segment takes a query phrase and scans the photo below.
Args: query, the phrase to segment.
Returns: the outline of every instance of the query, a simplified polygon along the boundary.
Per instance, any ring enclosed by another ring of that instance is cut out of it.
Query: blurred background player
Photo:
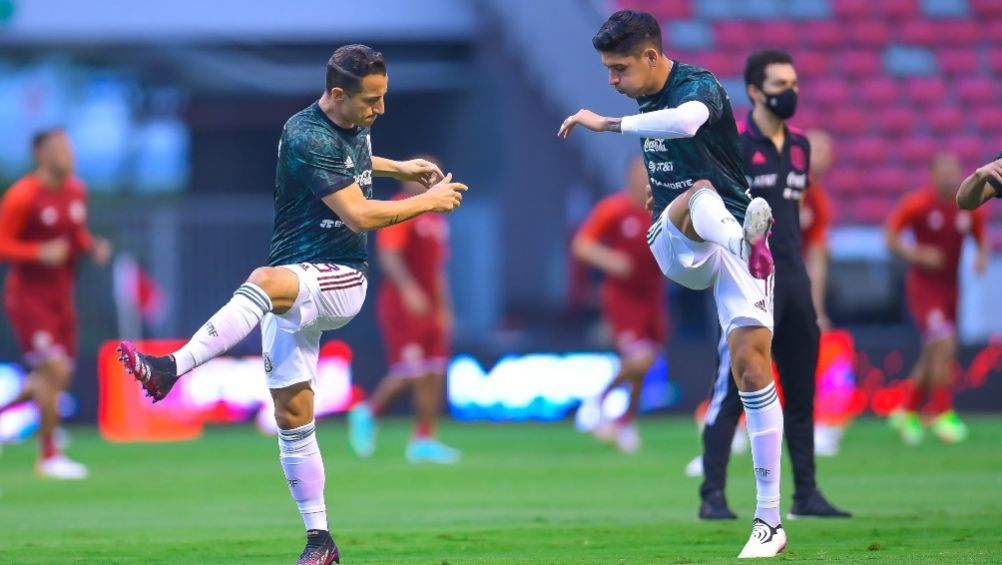
[[[40,449],[35,471],[39,476],[60,479],[81,479],[87,477],[87,467],[61,454],[54,435],[59,422],[58,395],[70,385],[77,349],[77,325],[74,295],[76,270],[81,255],[88,255],[99,265],[105,265],[111,256],[111,245],[105,240],[91,235],[86,227],[87,207],[84,184],[74,174],[74,156],[68,136],[59,128],[36,133],[33,142],[35,169],[17,181],[5,194],[0,205],[0,258],[11,265],[5,284],[5,309],[30,372],[23,390],[8,404],[0,408],[0,413],[23,402],[32,401],[37,405],[40,415],[39,439]]]
[[[932,185],[907,194],[890,214],[886,226],[886,238],[889,249],[907,262],[906,297],[909,310],[921,336],[922,348],[919,358],[911,374],[911,387],[902,406],[890,416],[889,422],[900,434],[906,445],[916,445],[922,441],[925,432],[919,413],[928,399],[928,409],[933,415],[932,430],[945,443],[963,442],[969,431],[953,409],[952,374],[957,352],[956,326],[959,285],[958,277],[962,246],[967,235],[973,236],[978,246],[974,267],[977,274],[983,272],[990,257],[990,248],[986,240],[983,213],[979,210],[962,210],[958,208],[955,194],[961,178],[961,163],[953,154],[941,153],[933,158],[931,171]],[[914,242],[907,241],[903,235],[909,231]]]
[[[412,437],[405,450],[405,458],[412,463],[424,462],[450,464],[459,461],[460,452],[436,440],[436,425],[441,408],[453,321],[453,309],[446,267],[448,256],[448,222],[439,214],[425,214],[416,218],[379,231],[376,238],[377,258],[385,276],[377,301],[377,315],[388,358],[389,372],[379,383],[368,402],[358,403],[349,414],[349,435],[352,447],[360,457],[368,457],[374,452],[376,441],[376,418],[400,395],[409,390],[413,392],[416,421]],[[395,201],[425,192],[425,187],[418,182],[404,182]]]
[[[638,156],[630,162],[625,189],[600,201],[579,229],[572,243],[572,252],[577,259],[601,271],[604,277],[601,289],[601,308],[603,317],[611,333],[621,361],[619,372],[587,410],[600,416],[593,432],[599,439],[612,442],[623,453],[635,453],[642,444],[635,424],[644,378],[667,340],[667,307],[664,296],[664,280],[647,244],[646,231],[651,222],[651,216],[645,205],[649,188],[646,169],[642,158]],[[605,420],[601,408],[607,395],[621,386],[629,387],[629,401],[625,413],[614,421]]]
[[[788,542],[779,511],[783,417],[772,374],[771,349],[773,318],[771,285],[774,266],[767,239],[773,220],[769,204],[761,198],[752,198],[742,164],[737,128],[728,95],[718,80],[710,71],[669,59],[663,52],[661,26],[650,13],[623,9],[611,15],[591,41],[608,71],[608,84],[618,92],[636,100],[641,113],[620,118],[605,117],[583,108],[563,121],[557,135],[566,139],[577,125],[592,131],[621,133],[640,138],[653,195],[649,202],[655,219],[648,233],[648,243],[664,275],[688,288],[698,290],[713,289],[721,331],[732,357],[724,377],[732,375],[746,410],[758,500],[751,534],[738,558],[773,557],[784,550]]]
[[[995,160],[979,168],[962,182],[955,197],[960,209],[973,210],[992,198],[1002,198],[1002,151]]]
[[[776,50],[763,50],[747,58],[744,79],[753,110],[738,127],[745,170],[753,196],[764,198],[772,208],[776,222],[769,239],[776,268],[774,307],[775,326],[772,350],[784,394],[783,413],[785,434],[794,474],[794,495],[789,517],[849,517],[847,513],[832,506],[817,489],[814,444],[815,377],[820,337],[809,279],[801,254],[800,200],[809,184],[810,144],[803,133],[785,124],[795,114],[799,89],[796,71],[789,53]],[[703,432],[703,458],[704,480],[700,488],[701,504],[698,515],[702,519],[735,519],[725,498],[726,472],[734,434],[742,409],[737,387],[730,377],[730,356],[722,340],[720,366]]]
[[[321,334],[347,325],[361,309],[367,289],[366,232],[399,223],[424,213],[452,211],[461,204],[464,185],[452,182],[434,164],[421,160],[398,162],[371,155],[370,127],[385,110],[384,98],[388,87],[387,70],[382,54],[365,45],[349,45],[338,48],[327,62],[326,87],[320,99],[288,119],[280,137],[274,196],[275,220],[267,267],[256,268],[227,304],[217,311],[179,351],[164,357],[144,356],[129,342],[120,343],[121,360],[155,402],[164,399],[181,376],[232,348],[261,324],[264,366],[275,409],[281,465],[291,494],[306,526],[307,542],[296,565],[328,565],[339,560],[339,550],[329,532],[324,495],[325,470],[315,430],[313,381],[316,376]],[[371,199],[373,174],[430,184],[442,180],[420,195],[392,202]]]

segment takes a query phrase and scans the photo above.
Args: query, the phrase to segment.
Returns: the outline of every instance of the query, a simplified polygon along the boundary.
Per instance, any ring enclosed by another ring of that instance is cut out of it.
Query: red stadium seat
[[[857,135],[867,130],[870,124],[870,117],[868,113],[856,106],[847,104],[840,107],[834,108],[830,114],[830,122],[827,126],[835,133],[849,137]]]
[[[979,18],[986,18],[993,17],[1002,18],[1002,3],[997,0],[968,0],[969,7],[972,13]]]
[[[872,6],[873,2],[869,0],[838,0],[833,3],[834,12],[837,17],[844,19],[862,19],[873,15]]]
[[[986,156],[990,151],[986,148],[984,140],[975,136],[957,136],[947,140],[946,144],[946,150],[957,155],[965,165],[971,166],[976,163],[981,164],[985,160]]]
[[[882,48],[890,42],[891,38],[891,33],[890,28],[887,22],[883,20],[863,20],[865,21],[853,22],[843,25],[845,36],[851,43],[864,47],[873,48]]]
[[[920,12],[919,0],[885,0],[873,3],[877,13],[886,18],[893,19],[901,19],[914,18],[919,16]]]
[[[909,20],[902,23],[899,32],[900,40],[908,44],[924,46],[934,46],[939,44],[940,35],[938,31],[936,22],[929,20]]]
[[[799,27],[801,39],[805,45],[818,48],[828,49],[841,46],[844,42],[842,34],[842,30],[838,23],[830,20],[815,20],[802,23]]]
[[[798,44],[801,32],[799,24],[789,21],[767,21],[759,24],[757,34],[761,41],[768,41],[768,47],[773,48],[787,49]]]
[[[860,223],[881,225],[884,221],[893,208],[896,198],[881,196],[862,196],[856,200],[855,209],[856,220]]]
[[[692,10],[689,0],[618,0],[618,9],[634,9],[649,12],[661,21],[673,19],[688,19],[692,17]]]
[[[698,57],[698,65],[711,71],[720,78],[743,75],[744,65],[745,61],[744,57],[739,57],[717,51],[704,51]]]
[[[886,139],[882,137],[875,137],[862,137],[851,140],[839,153],[849,160],[859,165],[870,166],[885,165],[890,157],[890,148]]]
[[[928,108],[919,118],[920,121],[924,121],[931,131],[938,134],[947,134],[962,130],[965,122],[965,115],[958,107],[950,105],[944,105]]]
[[[940,45],[969,46],[980,44],[984,38],[984,31],[978,23],[971,19],[952,19],[950,20],[940,20],[936,22],[936,26],[939,36],[938,41]]]
[[[940,147],[938,143],[931,137],[907,137],[896,145],[896,151],[904,165],[914,166],[928,162]]]
[[[970,121],[977,130],[987,135],[996,135],[1002,132],[1002,112],[998,106],[992,105],[976,108],[970,115]],[[999,146],[999,151],[1002,151],[1002,146]]]
[[[897,82],[893,79],[884,77],[880,77],[867,80],[860,85],[859,96],[862,101],[875,105],[890,105],[898,99],[899,95]]]
[[[903,89],[906,98],[917,104],[925,106],[932,106],[941,104],[948,98],[948,90],[943,80],[938,77],[920,77],[906,80]]]
[[[842,71],[849,76],[858,77],[873,76],[883,71],[883,63],[880,55],[877,51],[858,49],[848,49],[843,51],[839,54],[838,58]]]
[[[832,69],[832,64],[830,56],[825,52],[818,50],[800,50],[792,53],[799,77],[805,77],[824,76],[829,74]]]
[[[914,127],[916,123],[916,112],[912,109],[899,106],[891,106],[877,113],[875,117],[878,128],[885,134],[892,136],[901,136],[911,131]]]
[[[833,196],[839,200],[850,198],[861,191],[864,180],[863,175],[857,171],[854,167],[836,163],[836,166],[825,176],[825,186]],[[852,209],[846,205],[845,209]],[[840,145],[835,145],[837,150]]]
[[[1002,100],[1002,81],[995,81],[990,78],[985,76],[973,77],[959,79],[955,87],[955,91],[958,99],[965,104],[976,105],[994,103]]]
[[[988,62],[990,71],[998,75],[1002,75],[1002,49],[991,49],[988,53]]]
[[[889,196],[895,196],[899,195],[904,191],[910,188],[909,181],[909,177],[910,173],[908,169],[891,165],[877,167],[867,175],[868,193],[882,194]]]
[[[806,81],[801,85],[801,95],[805,100],[809,100],[814,104],[825,106],[839,107],[847,103],[849,92],[849,87],[845,79],[834,77],[829,78],[820,78],[816,80]]]
[[[756,43],[757,31],[757,23],[746,21],[720,21],[713,24],[716,40],[716,45],[723,49],[741,49],[750,51]]]
[[[940,51],[937,57],[941,70],[947,74],[964,76],[974,74],[978,67],[978,55],[976,51],[972,49],[958,48],[948,48]]]

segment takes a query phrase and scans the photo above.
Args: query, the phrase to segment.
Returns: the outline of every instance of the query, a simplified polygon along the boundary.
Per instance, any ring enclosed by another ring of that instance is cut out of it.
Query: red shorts
[[[33,367],[52,359],[61,358],[73,361],[77,353],[77,324],[75,308],[71,300],[65,298],[53,299],[28,292],[9,292],[5,292],[5,310],[28,366]]]
[[[667,339],[668,327],[666,308],[663,297],[659,295],[652,297],[641,296],[606,285],[602,288],[601,297],[602,313],[611,330],[617,351],[625,358],[637,356],[662,349]]]
[[[410,378],[430,374],[445,374],[449,356],[449,339],[438,317],[434,314],[420,318],[410,315],[396,297],[381,293],[377,305],[377,315],[387,354],[390,376]]]
[[[906,293],[908,309],[914,321],[918,328],[924,342],[929,343],[954,335],[956,330],[958,291],[956,286],[926,283],[909,279],[906,283]]]

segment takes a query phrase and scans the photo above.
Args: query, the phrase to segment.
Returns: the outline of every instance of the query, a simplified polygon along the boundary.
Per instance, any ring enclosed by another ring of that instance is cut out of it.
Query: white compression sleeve
[[[663,109],[652,112],[623,117],[620,125],[622,133],[641,137],[670,139],[690,137],[694,136],[700,127],[709,120],[709,110],[705,104],[699,101],[688,101],[675,108]]]

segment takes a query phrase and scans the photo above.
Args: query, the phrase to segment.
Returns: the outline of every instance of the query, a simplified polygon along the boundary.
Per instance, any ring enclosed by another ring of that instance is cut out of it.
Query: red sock
[[[918,412],[924,403],[928,392],[927,388],[922,385],[913,384],[905,399],[904,408],[906,411],[913,412]]]
[[[635,419],[635,415],[629,411],[627,411],[615,421],[619,424],[629,424]]]
[[[373,417],[377,417],[381,416],[384,407],[378,404],[370,403],[370,409]]]
[[[941,414],[952,409],[953,407],[952,394],[949,386],[942,386],[934,388],[931,392],[931,399],[929,407],[934,414]]]
[[[414,436],[417,438],[425,439],[433,437],[435,434],[435,424],[426,422],[418,422],[415,427],[414,432]]]
[[[58,451],[52,434],[40,435],[40,443],[42,459],[48,459],[58,454]]]

